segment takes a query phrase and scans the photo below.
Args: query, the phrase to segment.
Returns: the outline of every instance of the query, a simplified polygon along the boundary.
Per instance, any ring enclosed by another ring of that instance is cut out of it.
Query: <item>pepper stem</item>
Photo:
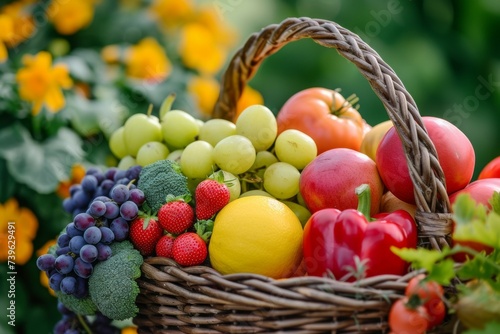
[[[358,198],[358,204],[357,211],[358,211],[364,215],[368,222],[372,220],[370,215],[371,203],[371,193],[370,188],[368,184],[362,184],[355,189],[355,192]]]

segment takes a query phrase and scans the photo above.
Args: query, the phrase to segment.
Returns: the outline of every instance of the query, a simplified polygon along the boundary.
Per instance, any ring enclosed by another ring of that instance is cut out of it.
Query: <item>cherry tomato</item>
[[[310,136],[316,143],[318,150],[318,155],[330,149],[337,148],[349,148],[359,151],[367,126],[360,114],[339,92],[324,88],[316,87],[303,90],[295,94],[287,100],[277,115],[278,134],[288,129],[295,129],[303,132]]]
[[[434,281],[424,281],[425,275],[421,274],[416,276],[409,281],[405,291],[405,295],[418,305],[423,305],[428,314],[429,328],[430,329],[442,323],[446,315],[446,307],[443,301],[443,297],[444,291],[443,287]]]
[[[500,156],[499,156],[490,161],[480,172],[478,176],[478,180],[482,179],[491,178],[500,178]]]
[[[408,297],[404,297],[394,302],[389,313],[389,325],[392,333],[397,334],[416,334],[425,333],[429,326],[429,316],[426,309],[422,306],[418,306],[414,308],[409,307],[408,302],[409,302]]]
[[[429,321],[428,330],[429,330],[439,325],[443,322],[446,315],[446,307],[443,300],[439,299],[432,299],[424,306],[426,309],[429,317],[428,320]]]
[[[409,297],[413,295],[417,295],[420,299],[423,305],[425,305],[433,299],[437,299],[441,300],[443,296],[444,291],[442,287],[437,282],[433,281],[424,281],[425,275],[421,274],[414,277],[409,281],[405,291],[405,296]]]

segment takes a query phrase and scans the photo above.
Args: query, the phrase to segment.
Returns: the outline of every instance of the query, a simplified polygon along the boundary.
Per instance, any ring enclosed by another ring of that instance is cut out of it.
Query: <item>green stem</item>
[[[349,107],[354,107],[352,108],[358,109],[358,106],[359,98],[356,94],[352,94],[346,99],[345,99],[343,103],[339,108],[335,109],[334,108],[336,105],[336,100],[337,96],[334,92],[333,97],[333,101],[332,105],[330,109],[330,113],[334,115],[339,116],[343,114]],[[335,90],[338,94],[341,90]]]
[[[78,314],[77,313],[77,317],[82,326],[86,332],[86,333],[90,334],[94,334],[93,333],[92,331],[85,320],[82,315]]]
[[[42,140],[42,132],[41,128],[42,120],[42,112],[39,113],[39,114],[33,117],[32,117],[33,137],[35,140],[40,141]]]
[[[367,220],[367,221],[371,221],[372,219],[370,215],[371,203],[371,193],[370,188],[368,184],[362,184],[355,189],[355,192],[358,198],[358,204],[357,211],[358,211],[364,215]]]
[[[151,116],[152,114],[153,108],[153,104],[150,104],[147,111],[147,116]]]

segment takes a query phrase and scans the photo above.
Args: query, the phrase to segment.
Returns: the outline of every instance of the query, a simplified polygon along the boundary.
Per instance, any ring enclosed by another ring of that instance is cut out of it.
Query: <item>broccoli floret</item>
[[[60,301],[70,310],[77,314],[84,315],[94,315],[98,311],[97,307],[89,296],[80,299],[72,295],[65,294],[60,291],[56,291],[56,294]]]
[[[143,258],[128,240],[111,244],[112,252],[112,256],[108,259],[95,265],[93,273],[89,279],[89,293],[92,300],[98,308],[101,313],[111,319],[118,320],[124,320],[135,316],[138,312],[138,308],[135,303],[136,298],[139,293],[139,288],[136,280],[141,274],[140,268],[143,262]]]
[[[144,192],[147,205],[152,209],[153,213],[156,213],[166,201],[167,195],[171,194],[175,196],[182,196],[190,194],[188,186],[187,177],[182,174],[180,170],[180,165],[176,162],[166,159],[164,160],[160,160],[142,168],[137,187]]]

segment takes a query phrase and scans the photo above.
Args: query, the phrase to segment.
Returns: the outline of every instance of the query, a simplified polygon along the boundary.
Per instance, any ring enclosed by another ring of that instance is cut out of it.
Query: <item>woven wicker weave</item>
[[[392,301],[401,296],[408,280],[414,276],[415,271],[403,276],[386,275],[374,277],[351,283],[337,281],[329,278],[309,277],[297,277],[281,280],[276,280],[253,274],[221,275],[208,266],[182,268],[172,260],[156,257],[145,259],[142,277],[138,280],[141,292],[136,302],[140,309],[139,315],[133,320],[139,326],[139,333],[338,333],[381,332],[387,331],[387,315]],[[320,45],[337,50],[339,54],[354,64],[368,81],[384,105],[402,140],[415,191],[417,210],[416,218],[419,229],[420,246],[439,249],[448,244],[448,238],[451,231],[450,205],[445,186],[443,173],[434,147],[425,130],[416,104],[392,69],[381,59],[379,55],[355,34],[331,21],[306,18],[289,18],[278,24],[271,25],[250,36],[247,42],[234,56],[223,78],[222,90],[213,114],[214,118],[232,119],[235,113],[235,107],[245,85],[252,77],[264,59],[278,51],[289,42],[309,37]]]

